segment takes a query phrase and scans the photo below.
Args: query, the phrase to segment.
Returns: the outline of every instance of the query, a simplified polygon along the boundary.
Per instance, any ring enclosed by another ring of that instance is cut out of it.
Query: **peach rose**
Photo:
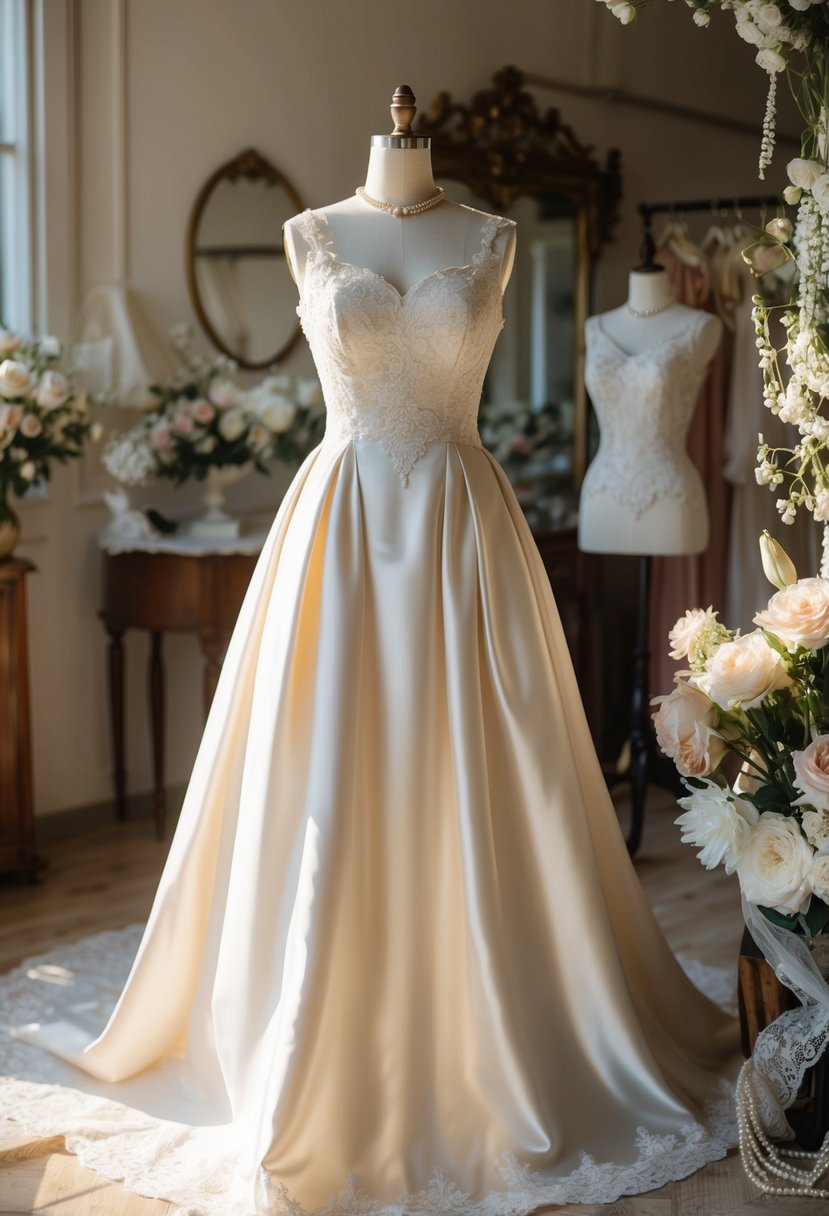
[[[777,636],[792,650],[800,646],[810,649],[820,649],[829,642],[829,580],[821,578],[804,578],[776,593],[770,600],[766,610],[760,612],[754,618],[754,623]]]
[[[69,395],[69,386],[65,377],[57,371],[47,370],[42,375],[37,389],[36,400],[38,405],[47,410],[57,408],[65,403]]]
[[[692,663],[695,656],[696,644],[700,634],[707,624],[715,622],[717,614],[710,606],[705,610],[698,608],[687,610],[683,617],[679,618],[669,633],[670,657],[676,661],[688,657]]]
[[[759,704],[771,693],[789,684],[790,679],[777,652],[771,648],[759,629],[720,646],[708,661],[706,671],[691,676],[691,683],[723,709],[728,710],[737,707],[750,708]]]
[[[19,429],[21,434],[30,439],[35,438],[42,433],[42,424],[36,415],[30,413],[24,415],[20,423]]]
[[[709,698],[683,681],[677,681],[674,691],[663,699],[653,717],[657,740],[661,750],[673,760],[679,772],[686,776],[704,777],[716,770],[725,753],[725,742],[713,728],[716,712]]]

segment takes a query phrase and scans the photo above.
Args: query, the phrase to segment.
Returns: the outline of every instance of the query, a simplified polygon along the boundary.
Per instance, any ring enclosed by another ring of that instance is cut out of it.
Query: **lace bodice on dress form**
[[[691,510],[706,508],[702,484],[686,452],[685,441],[707,368],[695,353],[695,338],[710,317],[705,311],[691,311],[675,333],[647,350],[629,355],[613,341],[597,316],[587,319],[585,381],[601,426],[600,448],[585,477],[582,493],[587,496],[604,490],[639,516],[660,497],[672,497],[686,502]]]
[[[429,443],[442,440],[481,446],[477,417],[483,382],[497,336],[503,325],[500,277],[501,259],[495,244],[499,233],[515,221],[491,215],[483,223],[479,250],[469,263],[432,272],[402,293],[374,270],[342,261],[334,253],[326,220],[308,209],[293,221],[308,246],[301,303],[296,308],[313,355],[326,403],[326,428],[323,442],[345,442],[351,439],[377,439],[404,481]]]

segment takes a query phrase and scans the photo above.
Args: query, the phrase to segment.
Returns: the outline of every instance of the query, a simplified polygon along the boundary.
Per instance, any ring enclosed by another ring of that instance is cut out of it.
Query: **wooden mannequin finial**
[[[392,100],[390,111],[395,124],[392,135],[408,137],[412,135],[411,126],[416,113],[415,96],[410,86],[406,85],[399,85],[395,91]]]

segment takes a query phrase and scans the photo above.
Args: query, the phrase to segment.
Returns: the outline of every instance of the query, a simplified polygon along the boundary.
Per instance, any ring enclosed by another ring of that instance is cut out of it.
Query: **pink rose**
[[[170,446],[171,440],[170,429],[166,423],[160,423],[151,431],[151,444],[157,450],[165,449]]]
[[[792,752],[795,774],[794,784],[803,796],[792,805],[809,805],[821,810],[829,810],[829,735],[821,735],[802,751]]]
[[[778,637],[793,651],[799,646],[814,650],[820,649],[829,642],[829,580],[821,578],[803,578],[779,591],[770,600],[767,609],[754,616],[754,623]]]
[[[182,410],[176,414],[172,424],[172,430],[178,435],[184,437],[189,436],[193,431],[194,427],[194,423],[190,413]]]
[[[683,681],[677,681],[674,691],[662,699],[658,709],[653,715],[657,739],[661,750],[673,760],[679,772],[686,776],[705,777],[714,772],[725,754],[726,748],[724,740],[713,728],[716,710],[709,698]]]
[[[192,403],[191,410],[192,416],[197,423],[204,425],[210,424],[215,415],[215,409],[211,403],[205,399],[198,399]]]

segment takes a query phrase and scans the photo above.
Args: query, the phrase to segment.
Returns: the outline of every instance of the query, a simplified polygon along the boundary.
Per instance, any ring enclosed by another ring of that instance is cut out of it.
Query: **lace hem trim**
[[[342,1190],[313,1212],[303,1207],[286,1188],[263,1170],[246,1184],[241,1175],[241,1154],[233,1141],[233,1127],[192,1127],[151,1117],[106,1098],[31,1079],[46,1078],[56,1062],[46,1052],[8,1036],[9,1027],[53,1015],[60,1009],[63,976],[107,975],[106,989],[96,982],[96,998],[102,1002],[115,1002],[141,938],[141,925],[116,933],[106,932],[60,948],[60,964],[49,954],[30,959],[0,980],[0,998],[5,1022],[0,1064],[18,1074],[0,1084],[0,1113],[33,1138],[64,1137],[66,1146],[83,1164],[135,1193],[179,1204],[179,1216],[525,1216],[540,1206],[567,1203],[611,1203],[624,1194],[643,1193],[690,1174],[725,1155],[737,1142],[733,1086],[724,1080],[704,1111],[706,1125],[690,1122],[673,1135],[657,1135],[638,1127],[631,1149],[636,1159],[627,1163],[600,1162],[583,1153],[579,1167],[564,1177],[556,1177],[523,1164],[513,1155],[505,1152],[496,1164],[503,1186],[478,1199],[461,1191],[441,1170],[435,1170],[426,1188],[388,1203],[372,1198],[354,1174],[346,1177]]]

